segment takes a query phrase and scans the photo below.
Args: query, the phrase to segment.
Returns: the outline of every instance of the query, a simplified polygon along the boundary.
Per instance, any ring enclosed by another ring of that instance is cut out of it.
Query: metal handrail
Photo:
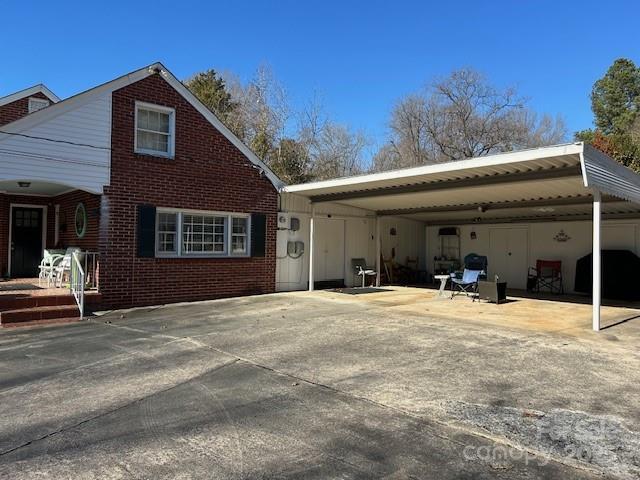
[[[99,258],[99,252],[86,251],[82,252],[84,256],[84,262],[83,269],[85,273],[85,289],[94,290],[99,290],[99,276],[98,272]]]
[[[84,316],[84,301],[85,279],[85,273],[80,260],[78,257],[78,252],[74,251],[72,254],[70,288],[71,292],[75,299],[79,309],[81,320]]]

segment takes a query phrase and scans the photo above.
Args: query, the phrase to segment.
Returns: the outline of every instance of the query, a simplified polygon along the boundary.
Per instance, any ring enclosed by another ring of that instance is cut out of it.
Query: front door
[[[42,239],[43,227],[43,212],[42,208],[12,207],[11,232],[11,276],[15,278],[20,277],[34,277],[38,275],[38,267],[40,263],[43,251]]]

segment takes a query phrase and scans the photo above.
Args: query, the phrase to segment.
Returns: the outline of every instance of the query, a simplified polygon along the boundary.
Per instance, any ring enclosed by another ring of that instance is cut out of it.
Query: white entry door
[[[345,228],[345,224],[344,220],[330,219],[314,219],[314,280],[317,281],[345,279],[344,273],[345,253],[344,242]]]
[[[489,279],[493,279],[495,275],[498,275],[501,281],[506,281],[508,288],[522,289],[526,289],[526,282],[528,266],[527,251],[528,253],[528,231],[526,227],[520,228],[494,228],[490,229],[490,254],[488,260],[488,265]]]

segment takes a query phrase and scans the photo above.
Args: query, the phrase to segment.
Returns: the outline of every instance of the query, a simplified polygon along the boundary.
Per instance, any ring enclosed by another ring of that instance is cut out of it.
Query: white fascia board
[[[31,96],[37,93],[42,93],[47,97],[54,103],[58,103],[61,99],[56,95],[43,84],[38,84],[33,86],[5,96],[0,98],[0,106],[3,106],[21,99],[27,97]]]
[[[556,157],[566,155],[581,154],[583,150],[583,143],[572,143],[498,154],[475,158],[418,167],[394,170],[379,173],[340,178],[338,179],[286,186],[282,188],[283,192],[304,194],[305,192],[319,189],[341,187],[350,187],[379,181],[394,180],[407,180],[415,176],[453,172],[485,167],[497,166]]]
[[[167,82],[177,91],[223,135],[235,146],[255,165],[261,169],[274,186],[278,190],[285,186],[285,183],[277,177],[265,163],[246,145],[208,108],[180,81],[168,70],[160,64],[158,64],[162,70],[161,73]]]

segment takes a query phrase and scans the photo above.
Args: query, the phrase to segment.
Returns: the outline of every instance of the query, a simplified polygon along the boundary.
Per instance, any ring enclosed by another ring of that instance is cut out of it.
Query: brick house
[[[36,277],[44,249],[79,247],[97,263],[90,274],[98,278],[101,308],[118,308],[271,292],[275,291],[276,229],[279,179],[192,94],[163,65],[156,63],[61,101],[42,85],[0,99],[0,273],[4,278]]]

